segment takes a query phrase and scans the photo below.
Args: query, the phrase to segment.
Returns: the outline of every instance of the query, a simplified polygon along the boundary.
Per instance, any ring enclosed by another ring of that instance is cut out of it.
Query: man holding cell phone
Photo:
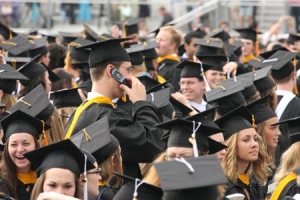
[[[152,162],[156,155],[162,152],[165,144],[160,139],[162,131],[154,127],[155,124],[162,122],[162,116],[156,107],[152,104],[146,101],[146,92],[145,88],[139,80],[131,75],[131,64],[129,55],[120,43],[129,40],[124,38],[107,40],[80,47],[81,48],[91,48],[89,59],[90,71],[92,82],[92,91],[88,93],[87,101],[83,102],[77,109],[70,119],[65,132],[65,138],[69,138],[74,134],[105,116],[108,116],[110,128],[110,132],[119,140],[122,151],[124,173],[133,177],[140,178],[140,173],[138,163],[145,163]],[[126,91],[133,105],[133,110],[130,114],[114,107],[111,99],[118,98],[122,98]],[[125,77],[131,83],[131,87],[122,84]]]

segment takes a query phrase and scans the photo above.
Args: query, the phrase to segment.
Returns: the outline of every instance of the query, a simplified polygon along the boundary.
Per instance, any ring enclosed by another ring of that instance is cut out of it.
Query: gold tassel
[[[12,66],[16,71],[17,66],[17,62],[15,58],[13,60],[12,58],[11,64],[12,62]]]
[[[127,98],[125,93],[123,97],[122,96],[122,101],[125,102],[127,101]]]
[[[44,129],[45,123],[43,120],[41,120],[42,124],[42,130],[43,128],[42,132],[43,136],[43,140],[44,146],[50,145],[49,144],[49,142],[47,137],[46,132]]]
[[[253,114],[251,115],[252,117],[252,126],[255,130],[257,127],[255,123],[255,118]]]
[[[256,36],[255,49],[255,54],[257,58],[259,55],[259,44],[258,33],[256,29]]]
[[[297,83],[296,83],[293,89],[293,93],[296,95],[300,94],[299,93],[297,85]],[[297,71],[296,65],[297,67],[297,63],[296,56],[293,60],[293,62],[294,70]]]
[[[12,39],[13,37],[12,32],[10,28],[8,28],[9,30],[9,39]]]
[[[124,24],[123,22],[122,29],[122,34],[123,38],[126,38],[127,37],[126,30],[126,26],[128,23],[128,22],[127,20]]]

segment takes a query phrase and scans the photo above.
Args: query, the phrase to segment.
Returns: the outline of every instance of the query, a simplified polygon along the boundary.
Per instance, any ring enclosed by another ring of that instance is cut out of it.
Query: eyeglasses
[[[184,156],[179,156],[179,157],[175,155],[171,155],[165,154],[165,160],[169,161],[176,160],[174,159],[182,157],[185,158],[192,158],[193,156],[192,155],[190,156],[182,155]]]
[[[128,68],[123,66],[121,66],[119,67],[125,68],[128,73],[130,74],[132,72],[133,68],[132,66]]]
[[[87,174],[96,174],[100,175],[101,171],[102,171],[101,168],[99,168],[95,171],[91,172],[87,172]]]
[[[182,81],[178,83],[179,85],[180,86],[185,85],[190,86],[195,84],[197,82],[189,81],[184,82],[186,81]]]

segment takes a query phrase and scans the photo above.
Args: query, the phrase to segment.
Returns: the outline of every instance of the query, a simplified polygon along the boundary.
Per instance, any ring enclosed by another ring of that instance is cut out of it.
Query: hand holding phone
[[[130,78],[132,87],[130,88],[124,85],[120,85],[120,88],[124,90],[128,95],[132,103],[134,103],[138,101],[146,101],[146,91],[145,86],[135,77],[133,76]]]
[[[131,85],[130,81],[125,78],[116,68],[112,68],[110,71],[111,75],[121,84],[125,85],[130,88],[131,88]]]

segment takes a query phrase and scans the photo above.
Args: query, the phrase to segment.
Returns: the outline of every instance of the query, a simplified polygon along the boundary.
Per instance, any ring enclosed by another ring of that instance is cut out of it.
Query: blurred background
[[[231,29],[236,28],[252,26],[262,31],[267,31],[272,24],[277,21],[281,16],[285,16],[287,23],[281,27],[281,32],[288,32],[288,28],[289,24],[294,23],[297,33],[299,29],[300,0],[34,0],[30,1],[18,0],[10,1],[0,0],[0,18],[1,22],[17,30],[23,31],[34,28],[50,33],[56,33],[59,31],[65,31],[69,32],[82,30],[82,25],[84,22],[88,24],[95,30],[100,33],[104,32],[109,33],[112,25],[116,22],[125,20],[131,18],[142,18],[146,20],[139,27],[145,34],[150,31],[157,28],[162,24],[164,20],[175,24],[176,27],[185,33],[192,29],[202,26],[214,29],[222,22],[226,22]]]

